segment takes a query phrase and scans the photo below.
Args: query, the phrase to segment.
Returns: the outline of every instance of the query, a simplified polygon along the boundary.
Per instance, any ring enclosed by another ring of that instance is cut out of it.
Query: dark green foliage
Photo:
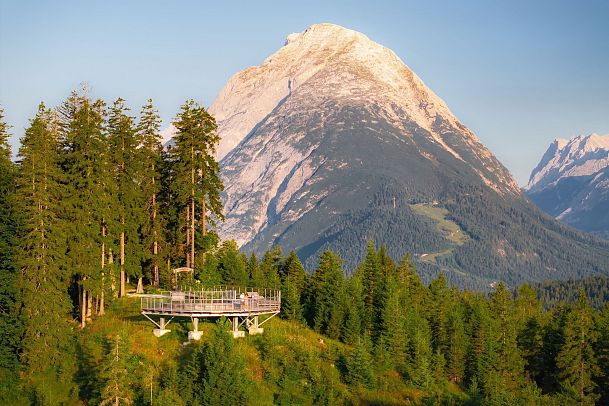
[[[107,129],[107,136],[109,163],[112,175],[112,190],[114,197],[112,209],[113,221],[103,219],[112,224],[109,231],[116,239],[115,246],[119,246],[124,243],[124,262],[121,266],[126,274],[132,277],[138,278],[142,276],[141,261],[146,257],[140,239],[140,231],[145,221],[145,204],[143,183],[144,179],[143,174],[145,170],[141,154],[138,147],[142,140],[138,139],[134,122],[134,118],[128,115],[129,111],[120,97],[114,103],[109,113]],[[124,237],[124,241],[119,240]]]
[[[231,286],[240,286],[244,287],[248,285],[247,261],[245,255],[239,251],[235,242],[230,240],[224,242],[218,251],[215,255],[218,261],[217,270],[221,279],[223,284]]]
[[[315,330],[332,338],[339,338],[344,316],[344,273],[341,266],[340,259],[330,251],[326,251],[321,257],[319,266],[310,278],[306,295],[306,309],[307,321]]]
[[[347,360],[345,381],[351,385],[361,385],[370,388],[374,386],[375,382],[373,365],[373,361],[369,349],[370,345],[364,339],[359,339]]]
[[[150,280],[157,287],[160,282],[160,270],[167,255],[168,248],[165,241],[163,229],[166,225],[160,204],[161,182],[161,172],[163,165],[163,153],[162,138],[160,134],[161,121],[158,112],[154,107],[151,98],[141,110],[139,123],[137,127],[138,155],[142,167],[141,179],[142,201],[145,214],[145,219],[141,230],[142,238],[142,243],[145,248],[143,252],[146,261],[144,267]]]
[[[0,403],[8,404],[14,402],[16,393],[8,389],[17,385],[18,376],[14,373],[18,368],[18,351],[20,347],[21,325],[18,314],[17,305],[19,301],[18,274],[18,268],[16,260],[19,220],[17,216],[18,210],[17,205],[18,201],[15,195],[16,167],[11,160],[11,150],[8,141],[8,126],[4,121],[3,111],[0,107],[0,389]]]
[[[295,252],[293,250],[285,260],[280,269],[280,276],[282,284],[282,316],[288,320],[303,321],[303,311],[302,306],[306,275],[304,268]]]
[[[250,390],[252,383],[251,379],[245,371],[245,362],[235,351],[233,338],[228,333],[229,328],[224,321],[220,320],[207,341],[195,351],[188,371],[184,377],[192,389],[192,403],[204,405],[229,405],[244,404],[248,402]]]
[[[577,280],[571,279],[564,281],[546,281],[531,285],[537,292],[539,299],[547,310],[561,302],[570,303],[574,303],[578,300],[580,289],[583,289],[589,299],[589,304],[593,307],[600,309],[607,303],[609,303],[609,278],[604,276],[596,276]]]
[[[123,334],[118,334],[111,339],[107,340],[107,351],[99,377],[101,381],[101,400],[100,405],[123,405],[132,404],[134,399],[134,394],[131,388],[132,386],[131,378],[132,374],[130,363],[129,341],[127,336]]]
[[[583,290],[580,290],[580,297],[577,302],[567,313],[563,331],[564,341],[557,356],[557,364],[561,388],[565,394],[578,404],[585,405],[593,405],[598,397],[595,392],[596,386],[594,379],[600,372],[593,348],[597,338],[597,333],[594,328],[594,319]]]
[[[112,182],[109,152],[105,131],[105,104],[102,100],[91,101],[86,95],[81,96],[74,92],[61,108],[60,161],[66,184],[63,201],[65,208],[65,219],[68,226],[63,230],[66,235],[67,245],[66,261],[68,270],[75,273],[78,283],[78,288],[85,293],[79,294],[81,311],[81,322],[83,326],[87,308],[86,299],[93,293],[99,294],[102,288],[101,259],[102,246],[108,237],[104,235],[103,228],[110,223],[113,205]]]
[[[61,172],[58,163],[57,142],[51,129],[50,113],[41,103],[37,114],[21,141],[17,195],[23,220],[20,234],[18,260],[20,275],[20,314],[24,327],[21,345],[21,361],[25,379],[32,389],[32,396],[39,404],[55,404],[67,401],[75,395],[71,375],[74,371],[74,361],[71,356],[73,345],[71,328],[69,324],[71,305],[67,292],[70,274],[66,267],[65,256],[66,224],[60,217],[63,211]]]

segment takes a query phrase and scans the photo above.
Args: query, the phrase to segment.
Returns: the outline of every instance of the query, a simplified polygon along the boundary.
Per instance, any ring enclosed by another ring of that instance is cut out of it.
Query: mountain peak
[[[561,179],[568,177],[583,176],[591,175],[608,166],[609,166],[609,135],[600,135],[593,133],[588,135],[581,134],[568,140],[556,139],[550,146],[537,166],[532,172],[525,190],[530,191],[540,190],[557,182]]]
[[[264,60],[261,65],[248,68],[234,75],[221,91],[210,108],[210,112],[216,117],[222,139],[217,151],[220,160],[235,147],[268,115],[289,97],[299,92],[306,83],[310,85],[313,81],[320,84],[310,98],[318,103],[322,100],[334,99],[349,100],[353,103],[369,103],[398,106],[400,111],[389,112],[396,121],[407,117],[432,134],[432,128],[437,116],[456,126],[457,121],[444,102],[429,89],[393,51],[371,40],[363,34],[334,24],[314,24],[301,33],[290,34],[282,48]],[[461,159],[456,151],[447,146],[441,139],[435,138],[437,142],[453,155]]]

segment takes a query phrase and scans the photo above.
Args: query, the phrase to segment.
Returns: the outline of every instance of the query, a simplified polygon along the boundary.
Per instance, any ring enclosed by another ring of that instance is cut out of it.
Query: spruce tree
[[[19,300],[18,277],[18,267],[16,261],[18,229],[19,225],[17,201],[15,194],[16,168],[11,159],[11,149],[8,142],[9,134],[9,126],[5,123],[3,111],[0,107],[0,403],[13,404],[11,397],[15,396],[15,391],[10,389],[15,387],[18,376],[17,372],[19,365],[18,353],[20,346],[21,326],[17,306]]]
[[[23,220],[20,235],[18,262],[20,273],[20,313],[24,327],[21,358],[25,378],[33,391],[33,396],[41,404],[56,404],[67,401],[74,396],[71,375],[74,371],[71,353],[72,330],[69,324],[71,305],[67,292],[70,275],[66,267],[65,258],[66,222],[59,216],[63,213],[62,175],[58,163],[57,142],[51,129],[50,112],[41,103],[37,114],[21,141],[19,156],[19,175],[17,179],[17,195]]]
[[[253,251],[248,259],[247,265],[247,269],[249,277],[249,282],[251,286],[256,287],[264,287],[264,278],[261,271],[257,258]]]
[[[112,183],[105,129],[105,103],[100,100],[92,102],[87,95],[78,95],[74,92],[59,110],[62,116],[60,137],[61,143],[61,165],[65,176],[66,186],[64,200],[69,227],[67,229],[67,251],[68,268],[74,272],[78,283],[81,327],[84,327],[92,312],[93,295],[103,292],[102,269],[106,261],[105,249],[108,243],[109,235],[107,231],[110,223],[112,203]]]
[[[284,262],[280,270],[280,274],[282,283],[282,316],[289,320],[301,321],[303,319],[302,304],[302,298],[306,276],[306,272],[294,250]]]
[[[207,244],[208,224],[214,225],[216,219],[223,220],[222,206],[219,193],[223,190],[223,184],[219,175],[220,171],[219,166],[214,156],[220,138],[216,133],[217,126],[214,119],[207,111],[192,100],[188,100],[182,107],[180,112],[173,123],[176,128],[175,145],[170,151],[169,159],[173,167],[172,187],[180,212],[183,213],[179,224],[182,231],[184,250],[186,257],[186,266],[195,268],[196,241],[200,241],[201,257],[200,264],[204,263]],[[196,233],[197,223],[200,224],[200,234],[198,238]]]
[[[141,293],[141,263],[145,256],[138,233],[144,224],[144,204],[142,183],[144,168],[141,155],[137,149],[140,142],[137,137],[133,117],[127,116],[128,108],[124,105],[124,100],[119,98],[114,103],[110,110],[107,128],[107,136],[115,197],[114,202],[114,208],[115,218],[113,230],[119,241],[120,279],[120,296],[125,296],[125,281],[126,275],[138,278],[138,292]]]
[[[320,257],[320,264],[309,280],[307,291],[307,321],[315,330],[332,338],[338,338],[343,323],[344,313],[344,273],[342,269],[340,259],[330,251],[325,251]]]
[[[600,395],[599,404],[605,404],[609,403],[609,304],[608,302],[597,315],[596,319],[597,339],[595,347],[595,351],[597,363],[600,366],[607,366],[604,368],[599,368],[599,373],[596,380]]]
[[[159,287],[159,270],[162,265],[162,257],[161,252],[164,245],[164,234],[163,229],[165,225],[163,219],[160,205],[161,181],[161,173],[163,165],[163,153],[162,138],[160,134],[161,121],[158,112],[154,107],[151,98],[141,110],[139,123],[137,128],[138,150],[142,166],[142,177],[141,181],[142,199],[145,210],[145,219],[142,231],[142,243],[145,248],[144,253],[147,260],[147,266],[151,274],[151,280],[155,287]]]
[[[130,380],[132,373],[130,365],[130,355],[128,337],[124,334],[116,334],[112,340],[107,340],[108,351],[105,358],[100,375],[100,379],[102,383],[100,405],[111,405],[116,406],[133,404],[134,398],[134,394],[132,390],[132,383]]]
[[[368,241],[367,251],[363,263],[361,264],[363,289],[365,306],[362,321],[364,329],[371,335],[376,332],[377,322],[379,319],[379,313],[378,302],[381,277],[381,266],[378,254],[372,241]]]
[[[493,320],[492,331],[488,338],[486,358],[489,367],[484,378],[484,382],[486,394],[491,397],[497,397],[512,396],[518,393],[523,387],[523,377],[524,363],[517,345],[517,335],[510,292],[501,282],[491,296],[490,307]]]
[[[247,404],[251,387],[253,383],[250,376],[245,371],[245,364],[243,359],[234,349],[234,340],[228,333],[228,327],[224,320],[219,320],[207,341],[195,351],[188,376],[190,386],[193,393],[193,404],[210,405],[228,405]]]
[[[223,284],[231,286],[239,286],[244,287],[248,284],[247,261],[245,255],[240,252],[235,241],[231,240],[228,240],[223,242],[223,243],[216,255],[218,263],[217,269],[222,279]]]
[[[371,355],[370,356],[369,344],[365,339],[359,338],[354,348],[349,355],[346,365],[346,381],[348,384],[356,386],[361,385],[368,388],[372,388],[375,385],[373,362]]]
[[[361,279],[361,272],[357,271],[345,281],[345,295],[347,299],[345,307],[345,320],[342,335],[342,340],[348,344],[355,344],[361,337],[363,333],[362,324],[362,320],[361,320],[364,307],[363,294],[363,287]]]
[[[595,357],[593,347],[596,341],[596,333],[594,329],[592,313],[591,309],[588,305],[585,292],[581,288],[579,298],[576,304],[572,306],[566,317],[563,333],[564,341],[557,356],[557,366],[559,370],[560,385],[564,393],[579,405],[593,405],[598,398],[594,377],[600,373]]]

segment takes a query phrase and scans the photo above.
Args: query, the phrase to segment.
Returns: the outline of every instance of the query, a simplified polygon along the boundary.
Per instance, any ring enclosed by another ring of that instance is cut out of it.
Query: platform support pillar
[[[154,329],[153,332],[156,337],[160,337],[167,333],[171,331],[172,330],[166,329],[166,327],[167,323],[164,317],[161,317],[158,325],[159,329]]]
[[[232,319],[232,334],[234,338],[238,338],[243,337],[245,336],[245,332],[239,330],[239,318],[235,315]]]
[[[200,340],[203,332],[198,330],[199,319],[197,317],[193,317],[192,320],[193,330],[188,332],[188,339],[197,341]]]
[[[262,334],[264,330],[263,328],[259,327],[259,316],[257,315],[253,317],[253,321],[250,325],[248,329],[249,334],[252,335]]]

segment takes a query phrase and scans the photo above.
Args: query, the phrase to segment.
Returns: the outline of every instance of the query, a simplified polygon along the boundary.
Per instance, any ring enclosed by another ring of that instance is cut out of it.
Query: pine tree
[[[129,343],[126,335],[122,334],[117,334],[112,340],[108,340],[108,346],[109,350],[104,361],[102,370],[100,374],[100,379],[103,385],[101,391],[101,400],[100,405],[111,405],[116,406],[133,404],[134,394],[131,389],[132,383],[130,382],[131,370],[129,363],[130,354],[129,349]]]
[[[141,110],[139,123],[137,129],[137,135],[139,148],[138,152],[140,157],[143,171],[141,181],[142,199],[145,209],[145,219],[142,231],[143,239],[142,243],[146,248],[145,253],[151,275],[151,280],[155,287],[159,287],[159,270],[162,265],[161,250],[164,245],[164,236],[163,229],[165,225],[160,208],[161,180],[161,172],[163,165],[163,153],[162,138],[160,134],[161,121],[158,112],[154,107],[151,98]]]
[[[41,103],[37,114],[21,141],[17,195],[23,220],[20,236],[18,259],[20,274],[21,303],[20,312],[24,327],[21,358],[26,380],[33,389],[35,398],[42,404],[55,404],[66,401],[73,396],[71,347],[72,333],[69,325],[71,305],[67,292],[69,276],[64,259],[65,255],[66,223],[59,216],[63,212],[61,174],[58,163],[57,142],[51,130],[51,113]]]
[[[593,349],[596,340],[591,309],[588,305],[585,293],[581,288],[579,300],[568,312],[563,331],[564,342],[557,356],[557,364],[562,390],[578,404],[583,405],[593,405],[598,398],[593,378],[600,373]]]

